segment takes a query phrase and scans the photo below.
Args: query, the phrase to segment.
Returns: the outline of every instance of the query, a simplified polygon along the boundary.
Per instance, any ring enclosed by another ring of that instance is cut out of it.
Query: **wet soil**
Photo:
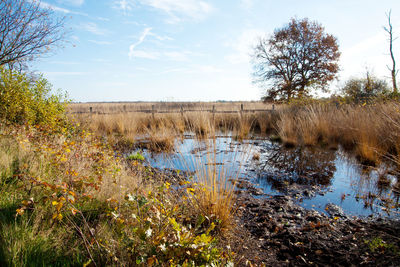
[[[292,196],[272,196],[265,195],[261,198],[252,194],[253,186],[249,183],[249,190],[244,186],[247,182],[243,182],[242,190],[236,191],[237,197],[237,219],[238,226],[231,238],[231,248],[237,254],[236,259],[238,266],[383,266],[400,266],[400,221],[392,219],[350,218],[343,213],[340,208],[332,204],[326,206],[327,215],[313,210],[308,210],[296,204]]]

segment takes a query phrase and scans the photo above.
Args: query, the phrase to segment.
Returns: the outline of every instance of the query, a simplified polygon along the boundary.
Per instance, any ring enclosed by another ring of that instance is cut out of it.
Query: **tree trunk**
[[[384,29],[389,35],[389,42],[390,54],[392,62],[392,66],[391,73],[393,89],[393,93],[396,94],[398,93],[396,78],[396,64],[393,52],[393,34],[391,20],[391,11],[389,11],[388,15],[387,13],[388,23],[388,28],[384,27]]]

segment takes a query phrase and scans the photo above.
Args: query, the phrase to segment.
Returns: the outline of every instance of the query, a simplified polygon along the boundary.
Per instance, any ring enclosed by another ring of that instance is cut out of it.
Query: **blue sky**
[[[400,0],[337,0],[333,1],[313,0],[171,0],[49,0],[41,2],[43,6],[52,7],[58,15],[67,17],[67,27],[69,31],[68,42],[52,56],[44,58],[34,64],[33,69],[42,73],[55,87],[67,91],[74,101],[201,101],[224,100],[258,100],[262,95],[262,89],[252,84],[250,55],[257,37],[267,35],[285,24],[293,17],[301,18],[306,17],[319,22],[325,27],[327,33],[335,35],[338,39],[341,53],[339,81],[332,84],[331,89],[335,91],[349,76],[362,76],[368,67],[378,77],[384,78],[390,75],[385,65],[392,63],[388,54],[388,43],[383,27],[387,22],[385,13],[392,8],[392,18],[395,34],[400,37]],[[400,39],[394,44],[394,51],[400,63]]]

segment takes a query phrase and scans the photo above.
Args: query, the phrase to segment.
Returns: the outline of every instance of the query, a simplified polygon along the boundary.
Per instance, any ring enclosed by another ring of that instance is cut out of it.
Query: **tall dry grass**
[[[214,114],[207,111],[196,111],[198,112],[172,113],[161,113],[153,115],[151,114],[128,112],[124,113],[102,114],[75,114],[69,115],[75,120],[79,122],[89,129],[98,136],[105,137],[112,144],[119,144],[128,147],[141,140],[145,139],[150,141],[149,148],[159,151],[164,149],[171,150],[175,139],[182,137],[186,133],[195,133],[198,138],[202,139],[212,137],[219,134],[232,134],[239,139],[244,139],[250,137],[251,133],[264,134],[273,129],[277,119],[276,113],[257,112],[251,113],[218,113]]]
[[[68,108],[69,112],[84,113],[89,113],[92,106],[92,113],[122,113],[149,110],[154,106],[155,110],[160,111],[173,111],[180,112],[182,107],[185,110],[198,111],[211,110],[214,108],[219,111],[239,111],[242,104],[244,109],[272,109],[272,104],[268,104],[261,101],[229,101],[225,102],[108,102],[110,103],[103,102],[81,103],[71,103]]]
[[[193,204],[193,210],[194,214],[201,214],[211,222],[216,222],[216,229],[221,232],[225,233],[233,228],[235,224],[234,220],[236,195],[234,191],[236,187],[236,183],[242,170],[243,165],[231,165],[226,162],[219,162],[218,154],[217,150],[221,148],[215,137],[207,140],[199,140],[205,149],[205,157],[193,157],[191,162],[182,162],[189,169],[189,165],[194,167],[194,183],[189,184],[195,190],[191,191],[192,188],[187,189]],[[245,162],[251,157],[252,153],[251,146],[242,145],[240,150],[233,148],[233,152],[232,161]],[[227,149],[232,149],[231,144],[225,144]]]
[[[279,118],[277,124],[277,131],[283,142],[289,145],[306,145],[310,146],[321,145],[330,147],[334,147],[339,144],[348,150],[353,150],[362,162],[373,165],[378,163],[385,157],[389,155],[399,155],[398,140],[399,132],[398,123],[400,120],[399,103],[395,102],[388,103],[377,103],[373,105],[362,106],[356,105],[347,105],[337,106],[332,104],[322,103],[311,104],[302,106],[289,106],[279,111]]]

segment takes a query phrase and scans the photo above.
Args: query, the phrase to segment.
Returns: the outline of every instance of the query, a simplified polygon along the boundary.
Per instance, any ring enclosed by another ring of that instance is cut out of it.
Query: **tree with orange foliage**
[[[260,38],[259,42],[255,49],[253,57],[254,71],[254,82],[266,87],[266,94],[263,100],[289,100],[293,98],[299,98],[310,95],[311,91],[317,89],[321,89],[326,93],[329,82],[334,80],[339,69],[338,62],[340,55],[337,39],[332,35],[325,33],[324,29],[319,23],[311,21],[306,18],[300,20],[292,19],[287,25],[282,28],[276,29],[270,37],[266,38]]]

